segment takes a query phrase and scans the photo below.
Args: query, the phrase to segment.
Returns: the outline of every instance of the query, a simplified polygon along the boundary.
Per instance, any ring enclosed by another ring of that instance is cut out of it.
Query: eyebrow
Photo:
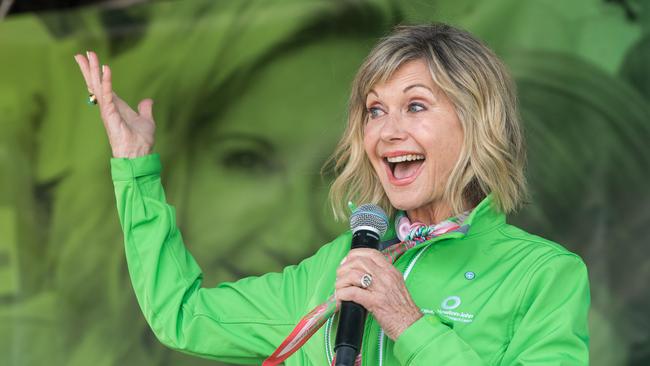
[[[405,93],[409,90],[416,87],[420,87],[424,88],[428,90],[433,94],[434,94],[432,89],[429,87],[423,84],[414,84],[407,87],[403,90],[403,93]]]
[[[405,93],[409,90],[416,87],[421,87],[426,89],[430,91],[431,93],[431,94],[435,95],[435,94],[431,88],[423,84],[418,84],[420,83],[416,84],[415,84],[408,86],[407,87],[403,89],[403,93]],[[371,89],[368,93],[368,94],[372,94],[371,93],[378,97],[380,96],[373,90],[375,89]]]

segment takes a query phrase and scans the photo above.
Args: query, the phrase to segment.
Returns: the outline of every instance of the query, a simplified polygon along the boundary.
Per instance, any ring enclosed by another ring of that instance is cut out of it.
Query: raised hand
[[[152,114],[153,101],[149,99],[142,100],[138,105],[138,112],[134,111],[131,107],[114,93],[112,89],[112,79],[111,70],[107,65],[103,65],[100,69],[98,56],[93,51],[87,52],[85,56],[78,54],[74,57],[80,68],[86,83],[89,93],[96,96],[102,120],[107,133],[114,157],[123,158],[132,158],[149,154],[153,151],[155,124]]]

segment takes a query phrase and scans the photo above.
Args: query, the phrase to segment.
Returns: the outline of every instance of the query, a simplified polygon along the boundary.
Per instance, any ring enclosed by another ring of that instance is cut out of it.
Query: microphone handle
[[[343,301],[340,310],[339,324],[335,344],[336,359],[335,360],[335,366],[354,366],[356,358],[360,351],[367,313],[366,309],[357,303],[350,301]],[[353,234],[351,245],[351,249],[364,248],[368,248],[377,249],[379,244],[379,236],[375,232],[368,230],[359,230]]]
[[[343,330],[337,332],[336,345],[335,349],[336,353],[336,359],[335,366],[353,366],[357,356],[360,352],[367,311],[363,306],[351,301],[343,301],[341,305],[341,309],[339,321],[339,330]]]

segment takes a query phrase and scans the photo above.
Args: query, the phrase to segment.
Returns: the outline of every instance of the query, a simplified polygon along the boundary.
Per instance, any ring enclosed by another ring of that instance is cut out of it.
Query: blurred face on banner
[[[245,92],[214,121],[206,121],[205,130],[198,134],[192,158],[187,200],[186,217],[192,218],[183,224],[183,231],[187,245],[204,270],[208,284],[216,283],[215,279],[233,279],[243,275],[263,273],[295,262],[311,254],[320,246],[338,234],[347,225],[334,223],[327,203],[328,179],[320,175],[320,169],[331,153],[342,132],[346,119],[346,107],[350,83],[359,64],[367,52],[366,44],[352,40],[333,39],[298,48],[276,59],[256,72],[247,84]]]

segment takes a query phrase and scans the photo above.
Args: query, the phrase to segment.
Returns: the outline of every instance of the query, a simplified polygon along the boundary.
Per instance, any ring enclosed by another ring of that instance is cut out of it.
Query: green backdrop
[[[650,165],[650,6],[646,1],[536,0],[327,1],[323,0],[155,1],[127,8],[88,8],[57,13],[14,15],[0,23],[0,365],[199,365],[216,364],[165,349],[153,337],[140,313],[128,279],[109,171],[110,150],[96,109],[85,104],[86,90],[72,55],[92,48],[113,68],[115,90],[133,105],[143,97],[153,97],[158,130],[156,150],[162,154],[167,197],[177,208],[179,224],[187,244],[203,268],[207,285],[278,270],[309,255],[347,226],[333,221],[326,202],[329,171],[320,172],[344,126],[348,90],[355,71],[374,43],[395,24],[443,21],[468,29],[487,42],[507,63],[516,79],[529,149],[529,177],[533,199],[511,221],[534,233],[553,239],[581,255],[588,264],[592,288],[591,343],[593,365],[650,365],[650,196],[647,191]]]

